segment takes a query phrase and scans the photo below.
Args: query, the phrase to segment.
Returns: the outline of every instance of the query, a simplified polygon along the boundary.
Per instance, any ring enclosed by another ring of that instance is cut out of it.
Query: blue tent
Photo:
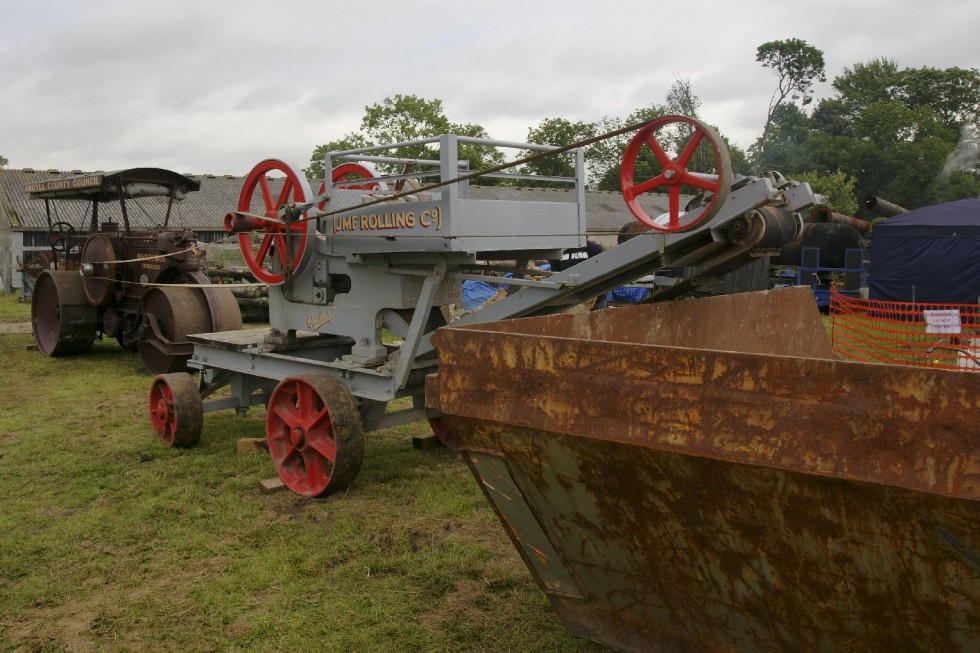
[[[917,209],[875,224],[872,235],[869,298],[878,300],[976,304],[980,299],[980,199],[966,199]]]

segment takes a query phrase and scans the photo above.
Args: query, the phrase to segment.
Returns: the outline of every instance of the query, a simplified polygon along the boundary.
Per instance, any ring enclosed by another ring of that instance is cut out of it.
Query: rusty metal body
[[[862,200],[862,206],[872,212],[885,217],[892,217],[908,211],[905,208],[873,195],[866,195]]]
[[[976,423],[980,386],[976,375],[835,360],[809,289],[801,288],[443,329],[434,338],[440,354],[440,372],[428,380],[427,405],[440,411],[448,442],[458,446],[534,576],[570,631],[627,651],[713,651],[974,650],[980,637],[980,431]]]
[[[811,209],[807,221],[815,223],[826,223],[847,224],[857,229],[860,234],[868,234],[871,230],[871,223],[868,221],[834,212],[826,206],[822,205]]]

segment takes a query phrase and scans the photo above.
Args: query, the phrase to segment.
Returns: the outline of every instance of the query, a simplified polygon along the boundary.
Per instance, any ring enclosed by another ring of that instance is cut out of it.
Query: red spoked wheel
[[[252,233],[239,233],[239,244],[246,263],[257,279],[271,285],[281,284],[298,268],[303,259],[311,226],[309,221],[294,222],[290,226],[288,235],[292,244],[287,248],[287,232],[285,224],[279,220],[279,208],[286,204],[305,202],[312,195],[309,184],[301,170],[277,159],[268,159],[255,166],[246,178],[239,199],[238,210],[264,216],[270,218],[259,232],[261,236],[257,248],[253,245]],[[285,175],[278,192],[273,192],[272,187],[278,183],[278,179],[270,180],[266,175],[271,172],[281,173]],[[307,217],[304,213],[296,219]]]
[[[359,412],[353,396],[341,382],[328,374],[286,377],[277,386],[269,399],[266,427],[269,450],[279,478],[294,492],[309,497],[323,496],[348,487],[360,470],[364,450],[364,434]]]
[[[714,129],[698,120],[682,116],[666,116],[652,121],[639,130],[627,146],[621,167],[621,189],[628,208],[639,221],[660,232],[682,232],[690,230],[712,218],[720,208],[730,189],[732,178],[730,156],[726,145]],[[692,134],[676,158],[672,159],[658,140],[657,132],[669,126],[684,124],[693,128]],[[668,196],[668,212],[663,217],[653,218],[640,206],[639,198],[642,194],[666,188]],[[711,193],[708,203],[697,209],[686,213],[681,210],[680,199],[682,194],[697,194],[702,192]],[[653,176],[637,183],[638,168],[651,167]],[[647,163],[642,160],[645,145],[652,151],[654,161]]]
[[[149,413],[155,437],[168,447],[190,447],[198,442],[203,428],[203,405],[197,385],[189,374],[185,373],[161,374],[154,378],[149,397]]]
[[[355,181],[361,179],[373,179],[377,177],[377,171],[368,166],[349,162],[334,167],[331,172],[331,181],[335,184],[341,181]],[[345,184],[341,188],[360,190],[387,190],[387,184],[382,181],[372,181],[361,184]],[[317,197],[322,197],[326,191],[326,184],[322,181]],[[317,204],[319,210],[325,211],[326,201]]]

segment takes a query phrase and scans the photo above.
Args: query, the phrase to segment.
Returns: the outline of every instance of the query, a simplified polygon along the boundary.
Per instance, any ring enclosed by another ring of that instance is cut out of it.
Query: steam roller
[[[607,291],[660,269],[698,266],[699,275],[653,296],[666,300],[779,249],[801,235],[803,214],[824,201],[809,186],[776,175],[732,176],[725,143],[711,127],[691,118],[670,115],[638,128],[625,153],[620,180],[627,206],[646,231],[560,272],[546,273],[527,264],[585,246],[584,151],[450,135],[325,154],[323,189],[314,195],[299,168],[278,159],[263,160],[247,178],[236,209],[225,218],[254,274],[270,285],[269,329],[191,335],[190,371],[157,375],[150,387],[149,412],[154,435],[166,446],[189,446],[199,441],[206,412],[266,405],[266,435],[273,467],[288,489],[311,498],[356,489],[367,433],[386,427],[426,418],[443,444],[460,452],[531,573],[571,632],[625,651],[709,651],[970,650],[980,638],[980,557],[977,553],[980,433],[970,421],[980,406],[977,375],[849,362],[834,357],[808,288],[582,312],[573,309]],[[481,175],[513,176],[499,170],[470,174],[460,146],[568,154],[576,165],[568,179],[570,202],[483,199],[468,182]],[[505,297],[447,325],[441,308],[460,301],[461,283],[488,278],[510,287]],[[687,132],[687,144],[671,151],[666,134]],[[410,146],[428,154],[408,159],[397,152]],[[653,209],[652,193],[665,200],[667,213]],[[372,165],[414,172],[375,174]]]
[[[37,277],[32,298],[32,322],[37,351],[52,357],[88,352],[96,339],[113,338],[124,348],[138,350],[144,368],[152,374],[184,371],[192,349],[186,336],[197,332],[239,330],[243,323],[235,298],[228,289],[214,288],[201,270],[200,251],[194,232],[169,228],[172,205],[199,187],[199,182],[165,169],[137,168],[112,172],[78,175],[27,185],[32,198],[45,201],[51,251]],[[90,224],[77,229],[70,222],[52,219],[51,202],[55,200],[84,201],[89,203]],[[143,211],[165,206],[161,226],[147,230],[131,229],[128,209],[135,201]],[[118,204],[123,223],[105,217],[107,203]]]

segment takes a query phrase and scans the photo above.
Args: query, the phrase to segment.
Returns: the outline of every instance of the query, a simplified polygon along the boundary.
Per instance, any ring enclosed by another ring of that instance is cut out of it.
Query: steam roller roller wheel
[[[217,332],[230,331],[237,331],[242,329],[243,325],[241,310],[237,300],[231,290],[223,288],[210,288],[216,300],[217,314],[210,317],[211,331]]]
[[[356,402],[350,392],[340,381],[329,375],[307,375],[284,378],[275,388],[268,403],[266,429],[270,454],[279,477],[289,489],[298,494],[309,497],[323,496],[349,487],[360,470],[364,451],[364,432]]]
[[[205,298],[198,288],[154,287],[146,291],[141,302],[140,313],[144,321],[144,330],[139,340],[138,349],[145,370],[154,375],[186,371],[187,354],[174,351],[176,346],[186,344],[187,335],[211,331],[209,310]]]
[[[32,328],[37,350],[48,356],[57,356],[84,353],[90,350],[98,329],[98,310],[89,304],[83,291],[81,276],[72,271],[43,270],[38,276],[33,292],[31,308]]]
[[[279,209],[285,204],[306,202],[312,195],[308,182],[300,169],[278,159],[268,159],[255,166],[246,178],[239,198],[238,211],[261,215],[270,218],[259,231],[238,234],[240,248],[247,265],[258,280],[270,285],[279,285],[287,279],[286,269],[294,271],[298,269],[303,260],[312,221],[295,222],[289,226],[288,234],[292,245],[287,247],[287,229],[285,224],[279,220]],[[274,193],[268,173],[283,175],[282,187]],[[258,243],[253,243],[253,235],[257,235]],[[303,213],[300,217],[305,218],[307,214]]]
[[[627,145],[621,167],[621,189],[628,208],[639,221],[656,231],[669,233],[689,231],[711,219],[716,214],[730,191],[732,176],[729,151],[723,140],[713,128],[698,120],[683,116],[666,116],[652,121],[640,129]],[[640,204],[639,197],[648,192],[665,190],[668,196],[668,212],[662,216],[651,217]],[[677,132],[677,128],[689,130],[690,136],[674,159],[662,143],[667,135]],[[706,204],[692,211],[684,212],[681,207],[681,194],[709,193],[711,197]]]
[[[191,447],[199,441],[203,426],[203,405],[197,385],[192,377],[186,373],[160,374],[154,379],[149,396],[149,414],[155,437],[168,447]]]

